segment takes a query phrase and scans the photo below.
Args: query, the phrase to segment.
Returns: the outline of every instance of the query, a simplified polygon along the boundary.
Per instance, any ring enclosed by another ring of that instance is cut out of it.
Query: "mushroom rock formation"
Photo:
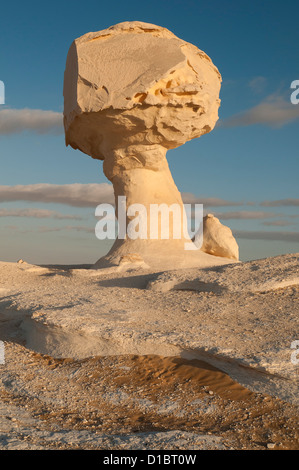
[[[66,144],[85,153],[95,159],[103,160],[103,170],[106,176],[113,184],[117,209],[118,196],[126,196],[126,208],[135,203],[141,204],[146,208],[148,218],[150,204],[178,204],[182,209],[182,217],[185,216],[182,199],[171,175],[166,158],[166,152],[211,131],[218,119],[219,98],[221,75],[208,56],[195,46],[180,39],[168,30],[155,25],[135,21],[120,23],[102,31],[85,34],[73,42],[68,53],[64,81],[64,121]],[[189,252],[184,249],[186,240],[191,239],[183,233],[177,239],[170,230],[169,240],[160,236],[153,240],[148,232],[147,239],[117,238],[109,253],[96,263],[96,267],[118,265],[122,256],[130,255],[139,256],[150,265],[162,259],[180,263],[190,259],[194,265],[217,264],[216,257],[205,256],[204,252]],[[127,226],[132,218],[127,215],[126,222]]]
[[[217,256],[224,257],[236,260],[239,260],[239,248],[230,228],[226,226],[222,225],[218,218],[215,217],[211,214],[209,214],[203,218],[203,243],[201,247],[201,250],[212,255]]]

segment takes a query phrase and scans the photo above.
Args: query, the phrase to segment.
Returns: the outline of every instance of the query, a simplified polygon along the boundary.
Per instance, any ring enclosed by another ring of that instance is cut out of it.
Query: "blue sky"
[[[63,77],[67,52],[74,39],[90,31],[99,31],[119,22],[137,20],[164,26],[181,38],[196,45],[210,56],[222,75],[220,118],[218,125],[211,133],[167,153],[168,160],[175,181],[182,194],[190,193],[211,212],[232,229],[240,246],[240,258],[246,260],[299,251],[299,208],[298,189],[299,159],[299,105],[290,104],[291,82],[299,79],[299,4],[293,1],[198,1],[184,0],[139,2],[138,1],[53,1],[49,3],[30,1],[5,2],[1,7],[0,52],[0,79],[5,83],[5,105],[0,105],[0,260],[15,261],[21,258],[34,263],[92,263],[107,251],[112,242],[100,242],[94,235],[96,220],[94,216],[95,204],[84,201],[84,185],[108,183],[102,171],[102,163],[65,146],[63,130],[59,121],[63,108]],[[108,200],[111,195],[106,186],[101,186],[101,195]],[[70,191],[79,202],[67,198]],[[94,187],[85,186],[92,196]],[[57,198],[53,199],[53,187]]]

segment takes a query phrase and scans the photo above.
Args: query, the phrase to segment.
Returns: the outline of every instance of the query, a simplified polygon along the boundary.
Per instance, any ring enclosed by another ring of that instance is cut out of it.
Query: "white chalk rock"
[[[99,32],[89,33],[75,40],[70,48],[67,59],[64,84],[64,122],[66,134],[66,143],[81,150],[94,158],[102,159],[106,158],[108,150],[129,145],[162,145],[167,149],[176,147],[213,129],[218,118],[219,98],[221,79],[220,73],[206,54],[193,45],[182,40],[166,29],[155,25],[135,21],[121,23]]]
[[[226,226],[222,225],[218,218],[215,217],[211,214],[209,214],[203,218],[203,242],[201,250],[212,255],[217,256],[228,258],[230,259],[239,260],[239,248],[230,228]]]
[[[121,257],[136,252],[147,263],[155,258],[177,259],[186,257],[185,245],[191,241],[182,229],[185,213],[181,196],[172,178],[166,158],[167,150],[177,147],[212,130],[218,120],[219,96],[221,81],[220,73],[206,54],[195,46],[179,38],[163,27],[136,21],[120,23],[100,32],[88,33],[74,41],[68,53],[64,81],[64,121],[66,144],[78,149],[96,159],[104,160],[103,169],[106,176],[113,184],[116,202],[119,196],[126,196],[126,210],[134,204],[140,204],[146,209],[147,235],[144,239],[117,239],[106,258],[108,265],[119,264]],[[171,226],[168,240],[159,233],[157,239],[151,239],[150,206],[163,203],[169,207],[176,203],[183,215],[176,218],[175,223],[181,223],[180,235]],[[201,251],[199,263],[206,262]],[[129,215],[126,221],[126,228],[130,225]]]

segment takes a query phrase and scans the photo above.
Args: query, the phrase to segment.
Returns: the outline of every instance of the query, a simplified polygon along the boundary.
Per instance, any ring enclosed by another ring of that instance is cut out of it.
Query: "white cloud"
[[[30,209],[0,209],[0,217],[21,217],[38,218],[38,219],[42,218],[65,219],[77,220],[81,220],[82,217],[74,215],[62,214],[58,212],[49,210],[39,209],[34,208]]]
[[[60,185],[40,183],[38,184],[10,186],[0,185],[0,202],[22,201],[65,204],[77,207],[95,207],[102,203],[114,204],[114,197],[113,186],[108,183],[101,183],[79,184],[79,183]],[[190,193],[181,193],[184,203],[194,204],[197,203],[209,207],[239,206],[245,204],[242,202],[230,201],[218,198],[212,198],[198,197]]]
[[[95,228],[81,225],[76,225],[54,226],[44,226],[25,228],[13,225],[5,225],[4,228],[11,231],[18,232],[19,234],[38,233],[43,233],[41,234],[56,232],[65,232],[63,231],[72,232],[82,232],[90,234],[95,234]]]
[[[277,128],[281,127],[295,120],[299,119],[299,106],[292,105],[290,101],[279,95],[273,94],[256,106],[246,111],[239,113],[221,121],[219,123],[218,127],[228,128],[232,127],[256,125],[257,124],[265,125],[270,127]]]
[[[277,220],[275,221],[267,221],[263,222],[263,225],[268,226],[279,226],[281,227],[286,226],[290,226],[294,225],[294,222],[290,222],[285,220]]]
[[[211,198],[200,197],[196,196],[191,193],[182,193],[182,198],[184,203],[187,204],[203,204],[204,206],[211,207],[233,206],[237,206],[244,205],[244,203],[243,202],[233,201],[224,200],[224,199],[209,197]]]
[[[58,133],[63,133],[63,117],[61,113],[36,109],[15,109],[5,108],[0,110],[0,135],[8,135],[18,133],[25,131],[33,131],[42,134],[51,132]]]
[[[234,212],[217,213],[213,214],[218,218],[223,220],[238,219],[242,219],[246,220],[255,219],[263,219],[267,218],[278,217],[282,215],[283,214],[277,214],[269,212],[257,211],[232,211]]]
[[[44,233],[53,232],[58,232],[65,231],[91,233],[95,234],[95,230],[94,226],[93,228],[82,226],[72,226],[68,225],[70,226],[56,227],[50,227],[42,226],[38,228],[38,232]]]
[[[266,207],[271,207],[290,206],[299,206],[299,199],[289,198],[285,199],[284,199],[272,201],[264,201],[259,205]]]
[[[299,242],[299,232],[281,231],[250,231],[234,230],[233,232],[235,237],[238,238],[256,240],[266,240],[290,242]]]
[[[64,204],[76,207],[95,207],[102,203],[107,203],[114,204],[114,195],[112,185],[107,183],[97,184],[71,184],[61,185],[40,183],[38,184],[27,185],[7,186],[4,185],[0,186],[0,202],[22,201],[35,202]]]
[[[257,76],[257,77],[252,78],[248,83],[249,86],[254,93],[262,93],[264,90],[267,83],[267,79],[265,77],[261,76]]]

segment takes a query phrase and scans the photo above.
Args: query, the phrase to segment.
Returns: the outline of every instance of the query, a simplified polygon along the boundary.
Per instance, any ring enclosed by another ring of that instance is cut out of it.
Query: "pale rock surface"
[[[215,217],[211,214],[209,214],[204,217],[203,222],[203,241],[202,245],[201,250],[212,255],[233,259],[238,260],[239,258],[239,248],[230,228],[221,224],[218,218]]]
[[[103,169],[106,176],[113,184],[116,204],[119,196],[126,196],[126,209],[133,204],[142,204],[146,209],[147,234],[146,239],[117,239],[107,256],[100,260],[95,266],[102,267],[118,265],[122,256],[138,253],[146,264],[167,266],[171,260],[173,265],[187,265],[208,266],[221,263],[217,257],[205,257],[200,250],[189,252],[185,251],[185,242],[192,244],[188,235],[182,230],[185,213],[181,196],[172,178],[166,158],[167,150],[177,147],[212,130],[218,120],[219,96],[221,81],[220,73],[206,54],[195,46],[177,37],[167,29],[151,24],[135,21],[117,24],[105,30],[86,34],[74,41],[68,52],[64,81],[64,121],[66,144],[104,162]],[[181,224],[180,237],[176,238],[170,227],[169,239],[163,240],[160,232],[157,239],[151,239],[149,208],[151,204],[177,204],[181,210],[176,222]],[[126,228],[132,218],[128,215],[125,222]],[[222,264],[229,261],[223,259]]]
[[[68,450],[73,449],[96,450],[136,450],[159,449],[163,450],[167,449],[171,450],[178,449],[223,450],[225,448],[220,437],[196,433],[185,432],[177,430],[165,432],[159,432],[137,433],[122,435],[112,435],[101,433],[96,433],[91,430],[67,430],[57,426],[52,426],[52,429],[42,420],[32,416],[28,410],[18,406],[0,403],[0,451],[5,450],[54,450],[61,449]],[[39,372],[43,374],[44,370]]]
[[[123,258],[118,270],[110,268],[99,270],[81,266],[35,266],[25,261],[18,263],[0,262],[0,338],[5,347],[5,364],[0,364],[0,449],[167,449],[266,448],[296,445],[298,402],[298,361],[298,353],[291,344],[298,339],[299,254],[290,254],[272,258],[203,269],[197,268],[162,271],[142,268],[142,260],[136,255]],[[188,359],[197,359],[202,363],[195,366]],[[195,433],[192,422],[202,424]],[[223,424],[232,422],[230,433]],[[180,360],[186,361],[183,368],[177,367]],[[155,423],[153,428],[147,429],[148,423]],[[141,417],[142,428],[136,427]],[[249,391],[257,394],[250,398]]]
[[[159,354],[163,356],[178,356],[202,359],[227,372],[235,380],[254,391],[270,393],[277,397],[298,403],[297,366],[290,361],[293,350],[290,344],[298,339],[299,254],[292,254],[267,259],[201,269],[197,268],[160,271],[137,266],[132,270],[71,269],[56,267],[37,266],[14,263],[0,263],[0,318],[1,338],[19,342],[38,352],[56,357],[72,357],[78,359],[97,355],[144,354]],[[127,258],[129,266],[136,264]]]

